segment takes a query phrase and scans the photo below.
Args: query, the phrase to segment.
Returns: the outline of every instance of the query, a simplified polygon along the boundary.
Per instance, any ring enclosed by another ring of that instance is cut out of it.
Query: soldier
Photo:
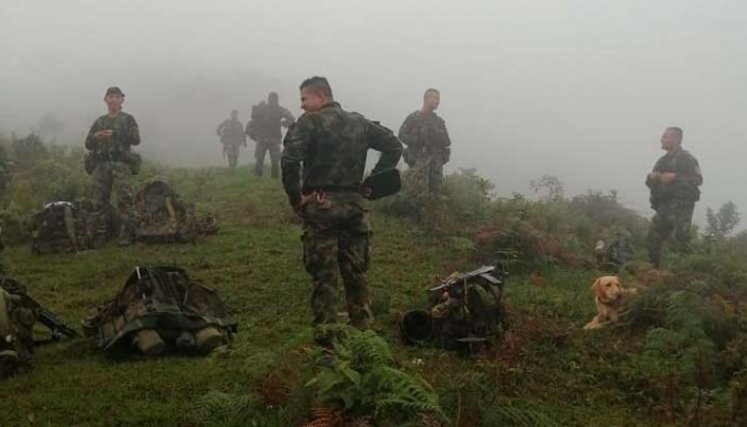
[[[246,137],[242,123],[238,119],[238,110],[232,110],[230,114],[230,118],[223,121],[218,127],[216,132],[220,136],[220,140],[223,145],[223,155],[228,157],[229,167],[236,168],[240,145],[247,146]]]
[[[86,139],[85,146],[90,151],[86,159],[86,169],[92,176],[93,193],[92,198],[94,209],[101,214],[105,212],[113,189],[117,195],[117,207],[119,211],[119,245],[127,245],[133,242],[134,219],[131,214],[133,199],[132,190],[129,183],[129,177],[138,172],[141,160],[138,154],[131,152],[131,147],[140,144],[139,128],[133,116],[122,111],[125,94],[117,87],[109,87],[106,92],[104,100],[108,109],[108,113],[98,118],[92,126]]]
[[[286,109],[279,105],[279,99],[278,94],[271,91],[268,95],[267,103],[262,102],[258,105],[252,107],[252,117],[246,128],[246,135],[256,142],[255,157],[256,163],[255,176],[262,176],[264,167],[264,157],[269,150],[271,162],[271,175],[274,179],[279,177],[279,169],[280,147],[282,136],[281,127],[289,127],[294,121],[293,115]]]
[[[284,140],[284,150],[282,156],[282,181],[291,205],[303,220],[304,263],[313,280],[311,303],[314,316],[313,324],[334,323],[337,316],[337,271],[338,267],[344,284],[350,322],[353,326],[364,328],[370,324],[372,316],[369,306],[370,301],[365,276],[369,263],[369,240],[371,232],[366,217],[369,202],[360,192],[368,148],[380,151],[381,155],[372,173],[396,167],[402,152],[401,143],[391,131],[359,114],[345,111],[333,98],[332,91],[326,78],[315,76],[304,81],[300,86],[301,108],[306,111],[288,131]]]
[[[669,127],[664,132],[661,139],[661,148],[668,152],[656,162],[652,172],[647,175],[646,184],[650,189],[651,193],[650,198],[651,206],[656,212],[651,222],[648,238],[650,262],[659,269],[662,245],[669,235],[674,231],[674,241],[673,250],[680,252],[690,252],[691,224],[695,202],[699,200],[700,192],[698,187],[702,184],[703,180],[699,164],[695,157],[681,147],[683,132],[680,127]]]
[[[440,94],[438,90],[431,88],[425,91],[423,105],[420,110],[414,112],[407,116],[399,131],[399,138],[407,147],[403,156],[407,164],[415,170],[423,184],[423,190],[432,193],[438,193],[441,189],[443,174],[443,165],[449,161],[451,142],[443,119],[435,113],[440,103]]]

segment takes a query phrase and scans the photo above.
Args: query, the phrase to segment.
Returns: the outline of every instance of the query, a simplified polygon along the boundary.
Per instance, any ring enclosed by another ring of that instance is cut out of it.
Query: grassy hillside
[[[299,222],[292,216],[279,183],[255,178],[247,169],[172,170],[165,172],[185,199],[196,201],[199,212],[214,212],[221,226],[218,234],[188,245],[138,245],[127,248],[107,247],[74,255],[32,256],[27,244],[9,247],[4,255],[10,276],[27,283],[31,294],[66,321],[76,325],[114,294],[137,264],[167,264],[183,266],[194,276],[217,287],[239,321],[240,331],[232,345],[205,357],[166,356],[153,359],[134,357],[112,360],[91,349],[82,338],[41,347],[35,355],[35,371],[0,383],[0,425],[106,426],[153,425],[303,425],[316,405],[313,387],[304,386],[316,370],[309,303],[310,280],[302,266]],[[388,341],[402,370],[423,377],[435,388],[450,425],[629,425],[684,424],[709,420],[728,421],[740,406],[730,400],[729,377],[706,384],[689,381],[692,375],[658,363],[678,354],[675,349],[657,359],[649,354],[645,332],[615,329],[585,334],[580,328],[595,314],[589,286],[598,272],[559,262],[540,262],[516,270],[505,287],[511,327],[497,351],[473,359],[432,348],[407,347],[400,342],[397,320],[400,311],[425,305],[425,291],[435,276],[475,267],[485,254],[464,235],[455,238],[442,229],[426,232],[412,220],[388,215],[393,210],[390,201],[374,207],[371,217],[374,233],[370,276],[377,331]],[[527,218],[526,225],[541,226],[516,200],[502,202],[498,208],[516,213],[511,218]],[[734,323],[739,318],[738,307],[732,312]],[[682,332],[665,322],[660,327]],[[699,407],[693,416],[696,393]]]

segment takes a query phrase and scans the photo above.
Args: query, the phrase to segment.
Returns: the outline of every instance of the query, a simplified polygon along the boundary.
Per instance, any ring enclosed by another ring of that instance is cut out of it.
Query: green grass
[[[266,391],[268,374],[284,377],[292,391],[286,405],[266,407],[256,413],[256,425],[300,425],[309,414],[309,390],[304,390],[302,378],[311,368],[310,280],[302,266],[300,230],[278,181],[251,177],[248,166],[237,169],[175,170],[168,174],[184,198],[196,202],[199,213],[213,212],[219,220],[220,233],[187,245],[138,245],[124,249],[111,246],[74,255],[32,256],[28,246],[9,247],[4,256],[11,276],[27,284],[32,296],[74,326],[114,295],[136,264],[175,264],[185,267],[193,276],[217,287],[239,322],[240,330],[232,346],[205,357],[166,356],[153,359],[130,357],[113,360],[90,348],[83,338],[40,347],[35,356],[35,369],[29,374],[15,377],[0,383],[0,425],[28,425],[31,418],[38,426],[221,425],[200,415],[198,402],[210,391],[259,396]],[[508,420],[510,408],[538,413],[562,425],[646,425],[656,421],[613,385],[620,352],[614,348],[633,348],[635,343],[608,332],[585,334],[580,329],[595,312],[589,288],[594,271],[544,271],[545,282],[538,285],[523,276],[511,276],[506,288],[511,327],[501,348],[490,358],[468,359],[432,348],[402,346],[397,329],[397,313],[425,305],[425,290],[436,276],[473,267],[471,249],[426,235],[412,223],[373,211],[372,267],[368,276],[377,318],[376,327],[391,345],[403,369],[420,374],[439,392],[442,406],[454,425],[468,426]]]

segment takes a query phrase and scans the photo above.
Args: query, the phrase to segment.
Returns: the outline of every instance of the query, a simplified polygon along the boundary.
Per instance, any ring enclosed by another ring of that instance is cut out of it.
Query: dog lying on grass
[[[590,288],[595,297],[595,303],[597,311],[597,315],[588,323],[584,326],[583,330],[598,329],[609,323],[616,323],[626,308],[626,296],[637,293],[635,288],[625,289],[617,276],[603,276],[596,279]]]

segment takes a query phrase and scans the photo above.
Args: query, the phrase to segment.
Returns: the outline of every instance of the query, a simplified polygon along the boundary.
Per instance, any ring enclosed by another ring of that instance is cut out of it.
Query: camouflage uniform
[[[407,116],[399,131],[399,138],[407,147],[404,154],[405,160],[418,176],[418,181],[422,183],[422,192],[439,193],[443,178],[443,165],[449,161],[451,142],[443,119],[434,112],[426,112],[416,111]]]
[[[87,149],[90,150],[95,165],[92,172],[92,200],[94,209],[98,212],[105,212],[113,190],[117,193],[117,205],[120,215],[120,237],[124,237],[125,227],[130,226],[134,220],[131,216],[133,197],[132,189],[129,183],[129,178],[132,174],[130,163],[132,154],[131,147],[140,144],[139,128],[133,116],[120,111],[116,116],[103,115],[96,120],[89,131],[85,144]],[[107,129],[114,130],[111,138],[97,139],[93,137],[96,132]]]
[[[255,155],[256,164],[255,175],[262,176],[264,167],[264,160],[267,152],[269,151],[271,162],[271,176],[275,178],[279,177],[279,170],[280,146],[282,137],[281,126],[289,127],[294,121],[294,117],[288,110],[278,105],[263,102],[258,105],[253,107],[251,120],[247,125],[246,130],[246,134],[256,142]]]
[[[651,263],[658,268],[660,263],[661,251],[664,242],[673,231],[674,241],[673,250],[680,252],[690,252],[691,224],[695,202],[699,200],[700,192],[698,188],[703,182],[701,171],[697,160],[687,151],[679,147],[660,158],[656,163],[652,172],[663,173],[668,172],[677,174],[676,178],[672,183],[664,184],[647,176],[646,184],[651,190],[650,202],[652,207],[656,212],[652,219],[648,236],[649,256]]]
[[[246,137],[244,133],[244,127],[240,121],[232,119],[227,119],[221,123],[217,129],[217,133],[220,137],[221,142],[223,145],[223,154],[228,157],[229,167],[236,168],[240,145],[246,145]]]
[[[33,327],[39,312],[34,308],[26,305],[21,297],[27,291],[23,285],[11,279],[0,277],[0,379],[27,370],[31,367],[34,343],[33,338]]]
[[[304,265],[314,281],[311,302],[315,324],[336,322],[337,288],[336,271],[338,267],[344,284],[350,321],[356,327],[366,327],[373,317],[368,306],[370,302],[365,276],[369,263],[369,240],[371,233],[366,217],[368,202],[359,192],[369,148],[380,151],[381,155],[373,173],[395,167],[401,155],[402,145],[391,131],[357,114],[344,111],[338,103],[332,102],[318,110],[304,114],[289,130],[285,138],[282,159],[282,180],[291,205],[297,208],[303,195],[311,195],[313,199],[301,208],[304,222],[303,246],[304,250]]]

